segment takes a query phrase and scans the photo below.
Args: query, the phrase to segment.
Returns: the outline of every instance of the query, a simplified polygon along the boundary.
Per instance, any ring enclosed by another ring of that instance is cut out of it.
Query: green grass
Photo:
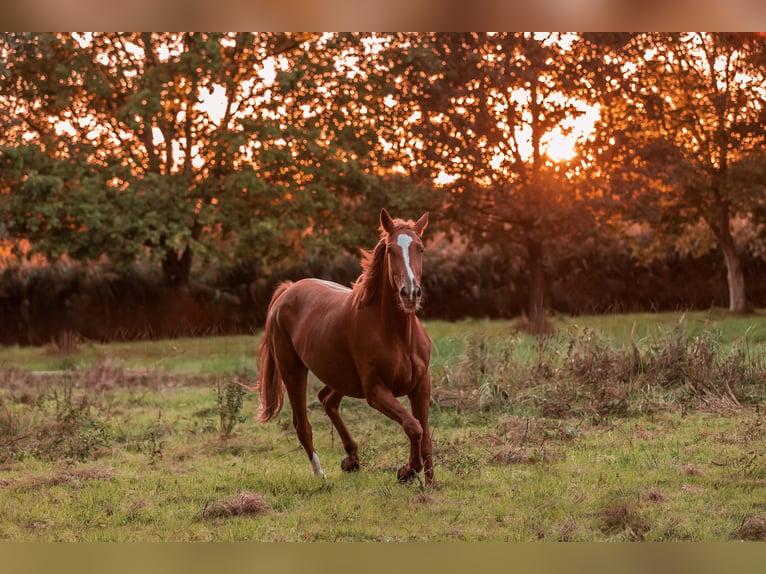
[[[189,374],[201,373],[210,374],[229,373],[247,369],[255,370],[257,365],[256,353],[260,338],[259,332],[255,337],[250,335],[176,339],[102,344],[86,341],[80,341],[74,354],[66,355],[57,351],[54,345],[39,347],[0,346],[0,368],[13,368],[44,371],[86,368],[107,357],[118,364]],[[747,315],[733,315],[719,309],[709,311],[598,315],[573,317],[558,316],[551,319],[557,330],[565,332],[574,329],[594,329],[618,348],[627,345],[632,341],[650,340],[661,335],[681,322],[690,333],[713,332],[719,337],[722,344],[731,345],[739,339],[746,338],[748,342],[757,344],[766,343],[766,311],[759,310]],[[496,338],[517,334],[520,353],[533,354],[538,344],[534,337],[518,334],[513,320],[496,320],[468,319],[455,322],[433,321],[424,322],[434,345],[434,358],[464,352],[466,340],[480,336]]]
[[[41,371],[87,368],[98,362],[107,358],[117,364],[138,368],[148,368],[184,374],[237,372],[243,369],[257,369],[256,353],[261,334],[257,336],[229,336],[198,338],[183,338],[154,341],[140,341],[102,344],[85,341],[80,341],[75,352],[71,354],[60,353],[53,345],[37,347],[0,346],[0,368],[12,368]]]
[[[82,464],[63,461],[48,463],[26,459],[5,464],[1,473],[0,537],[7,540],[65,541],[208,540],[315,541],[356,540],[484,540],[507,541],[558,540],[728,540],[748,517],[765,513],[766,485],[762,460],[751,463],[753,444],[764,445],[760,416],[750,412],[733,417],[697,413],[684,417],[668,414],[648,419],[628,419],[595,426],[575,419],[554,422],[577,430],[576,437],[526,446],[530,452],[540,450],[537,461],[513,463],[497,457],[505,445],[504,420],[445,415],[434,417],[438,487],[423,491],[417,486],[396,484],[394,469],[406,459],[403,435],[393,423],[353,407],[346,413],[361,447],[363,468],[357,474],[343,474],[338,464],[343,455],[337,439],[331,441],[329,425],[316,409],[311,412],[317,445],[328,475],[325,481],[314,478],[284,415],[279,423],[258,426],[248,419],[225,446],[218,443],[216,434],[199,431],[204,425],[193,412],[210,402],[210,390],[184,387],[176,390],[162,408],[162,419],[168,429],[160,460],[153,462],[146,448],[115,448],[116,452]],[[212,500],[229,499],[242,492],[258,493],[267,503],[270,511],[256,516],[204,519],[203,512]],[[116,427],[124,432],[150,425],[151,415],[137,418],[128,410],[112,419]]]
[[[638,344],[647,361],[656,360],[682,314],[557,318],[558,334],[542,343],[514,331],[511,321],[428,322],[427,328],[435,344],[432,371],[434,398],[431,413],[437,487],[428,489],[396,483],[396,470],[409,455],[402,429],[360,401],[346,398],[341,411],[360,447],[361,470],[353,475],[341,472],[342,445],[316,398],[319,382],[310,380],[309,415],[327,480],[315,479],[293,431],[289,404],[274,422],[256,424],[257,394],[247,391],[231,439],[220,441],[218,388],[230,381],[252,382],[258,337],[228,337],[99,345],[82,343],[64,366],[75,370],[44,376],[25,372],[59,369],[63,358],[49,349],[0,348],[0,519],[0,539],[18,541],[434,541],[449,540],[536,541],[722,541],[766,535],[766,424],[762,416],[764,379],[733,387],[740,404],[696,392],[687,381],[671,382],[644,371],[623,382],[620,350]],[[724,368],[744,336],[755,357],[763,341],[764,317],[698,313],[683,318],[693,359],[700,342],[712,338],[717,346],[714,364]],[[236,516],[211,515],[211,510],[245,493],[263,503],[258,512]],[[692,380],[700,366],[690,361],[682,372]],[[599,331],[595,343],[588,333]]]

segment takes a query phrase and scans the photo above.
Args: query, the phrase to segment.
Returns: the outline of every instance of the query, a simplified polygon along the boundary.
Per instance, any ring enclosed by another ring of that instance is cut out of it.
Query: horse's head
[[[402,310],[408,313],[414,313],[419,309],[422,292],[421,288],[422,266],[424,248],[421,236],[428,223],[428,213],[423,214],[415,223],[393,220],[384,208],[380,216],[381,225],[386,234],[386,251],[388,262],[388,279],[392,287],[398,295]]]

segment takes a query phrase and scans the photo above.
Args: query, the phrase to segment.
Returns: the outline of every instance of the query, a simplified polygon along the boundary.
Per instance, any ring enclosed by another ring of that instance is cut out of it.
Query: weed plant
[[[227,441],[232,435],[233,429],[237,422],[244,422],[244,418],[241,414],[243,399],[246,389],[244,385],[238,381],[234,381],[230,380],[225,383],[220,380],[217,383],[217,402],[220,420],[219,435],[221,442]]]

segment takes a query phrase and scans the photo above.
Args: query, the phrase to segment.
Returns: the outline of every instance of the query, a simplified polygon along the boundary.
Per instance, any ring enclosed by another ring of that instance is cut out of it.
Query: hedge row
[[[233,267],[212,269],[194,276],[191,285],[175,290],[164,285],[160,269],[140,265],[120,274],[106,266],[56,265],[5,269],[0,275],[0,344],[40,345],[74,334],[86,339],[104,341],[252,332],[262,327],[271,293],[281,280],[316,276],[348,285],[360,274],[359,258],[344,254],[332,260],[314,259],[266,274],[256,262],[246,262]],[[717,252],[698,259],[675,257],[659,261],[648,267],[639,266],[624,249],[602,250],[549,262],[546,270],[547,282],[546,307],[558,313],[573,314],[707,308],[727,305],[726,271]],[[455,320],[467,317],[512,318],[524,313],[528,297],[524,256],[511,249],[485,248],[473,252],[460,243],[441,241],[430,247],[426,261],[423,282],[425,296],[423,314],[425,318]],[[766,261],[744,256],[749,304],[757,307],[766,306]]]

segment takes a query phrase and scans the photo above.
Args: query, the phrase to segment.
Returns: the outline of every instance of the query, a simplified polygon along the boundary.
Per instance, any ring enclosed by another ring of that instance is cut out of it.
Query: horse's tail
[[[263,337],[259,351],[260,366],[258,376],[258,382],[256,386],[260,393],[260,403],[256,419],[259,423],[265,423],[279,413],[283,405],[284,395],[284,387],[275,362],[270,333],[276,318],[272,316],[272,309],[279,298],[292,283],[286,280],[278,286],[273,295],[268,308],[266,323]]]

